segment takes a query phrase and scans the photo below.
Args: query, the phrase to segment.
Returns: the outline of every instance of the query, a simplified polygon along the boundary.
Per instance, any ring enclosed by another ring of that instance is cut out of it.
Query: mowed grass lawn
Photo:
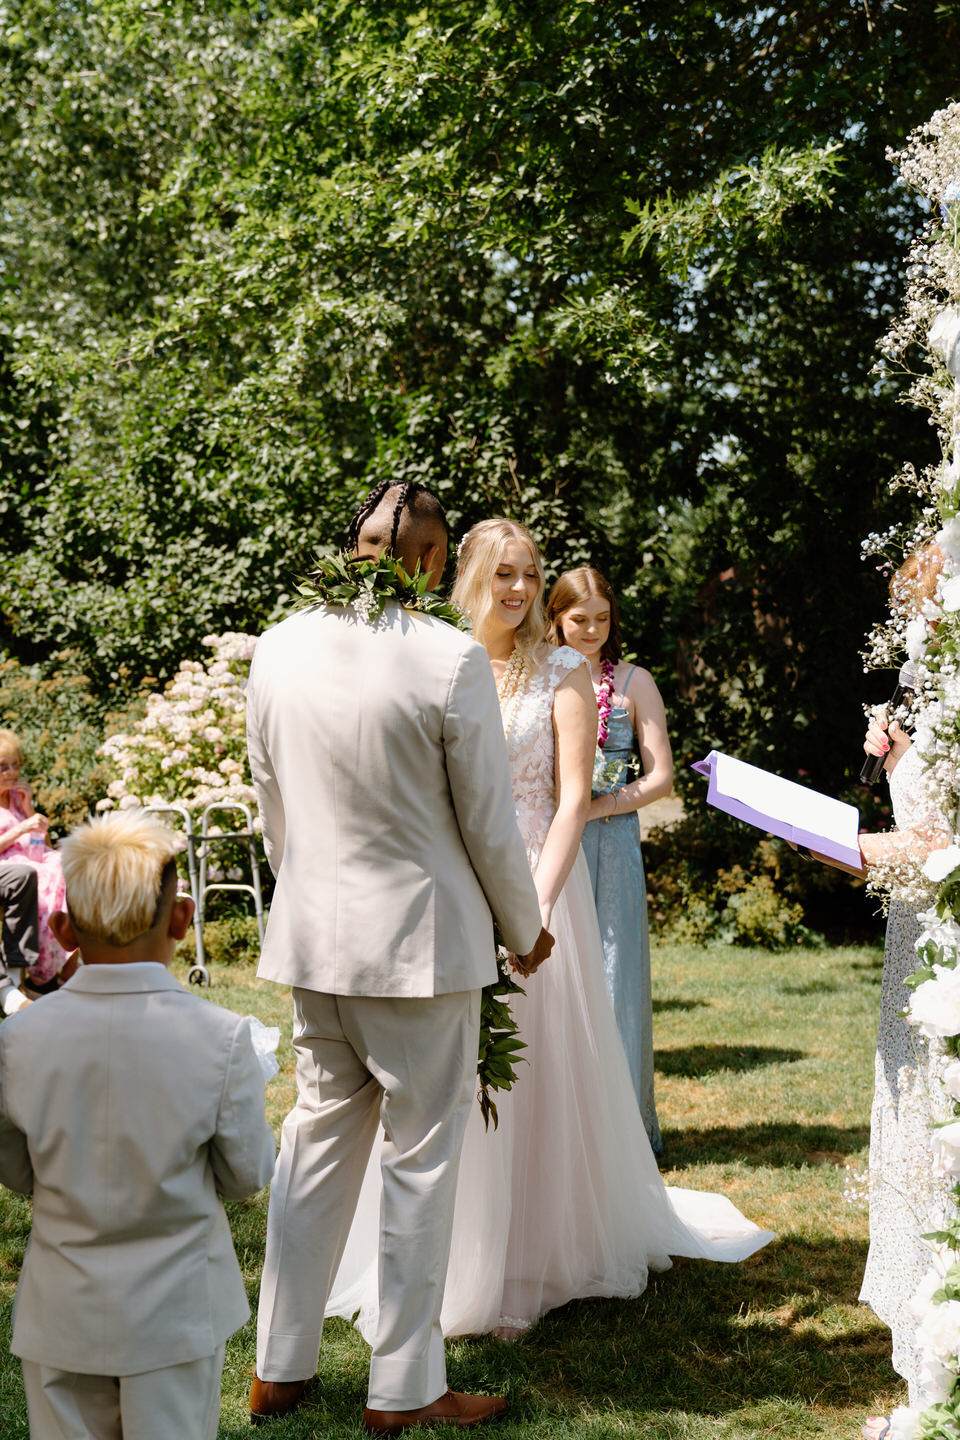
[[[671,1185],[724,1191],[754,1220],[777,1232],[778,1240],[743,1264],[726,1265],[680,1260],[635,1302],[591,1301],[571,1304],[547,1316],[517,1345],[479,1338],[449,1343],[449,1379],[454,1388],[507,1393],[512,1413],[497,1430],[500,1440],[636,1437],[652,1440],[857,1437],[865,1414],[887,1410],[905,1396],[889,1364],[888,1332],[857,1299],[867,1248],[867,1219],[863,1193],[882,958],[880,949],[796,950],[776,954],[728,947],[660,946],[653,956],[659,1112],[665,1135],[664,1179]],[[359,1437],[367,1364],[367,1346],[345,1323],[336,1320],[327,1327],[317,1390],[299,1413],[269,1426],[276,1440]],[[277,1127],[293,1097],[289,996],[283,989],[257,982],[251,966],[218,966],[208,999],[281,1026],[282,1073],[267,1087],[271,1117]],[[0,1190],[0,1344],[6,1354],[14,1289],[30,1222],[30,1202]],[[246,1398],[255,1355],[252,1320],[228,1345],[220,1437],[250,1436]],[[266,1197],[228,1208],[253,1308],[263,1255]],[[7,1355],[0,1373],[0,1438],[24,1440],[28,1433],[17,1361]]]

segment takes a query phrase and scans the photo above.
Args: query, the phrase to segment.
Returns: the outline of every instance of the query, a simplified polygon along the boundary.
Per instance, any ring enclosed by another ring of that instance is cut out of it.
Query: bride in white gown
[[[538,550],[525,528],[502,519],[473,526],[461,547],[454,598],[470,614],[498,681],[518,818],[537,885],[543,919],[557,940],[552,955],[511,1002],[526,1048],[513,1091],[498,1097],[499,1129],[485,1132],[478,1106],[468,1124],[459,1177],[453,1239],[440,1324],[447,1336],[492,1331],[511,1339],[547,1311],[578,1297],[636,1297],[646,1288],[648,1271],[669,1269],[671,1254],[732,1261],[744,1258],[774,1238],[747,1220],[724,1196],[664,1187],[646,1134],[605,984],[601,943],[589,875],[579,844],[589,802],[598,713],[587,662],[574,649],[547,645],[542,600],[545,579]],[[327,1313],[353,1318],[368,1339],[376,1328],[379,1172],[372,1161]]]

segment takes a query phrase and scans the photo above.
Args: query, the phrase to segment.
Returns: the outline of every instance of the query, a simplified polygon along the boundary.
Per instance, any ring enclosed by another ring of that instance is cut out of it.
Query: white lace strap
[[[560,646],[554,648],[547,663],[555,670],[564,670],[570,672],[582,665],[589,669],[589,663],[588,659],[570,646]]]

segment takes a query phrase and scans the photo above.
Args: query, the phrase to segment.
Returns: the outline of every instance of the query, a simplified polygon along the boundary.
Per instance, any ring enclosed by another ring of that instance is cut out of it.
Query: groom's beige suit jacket
[[[247,697],[249,754],[263,821],[267,857],[278,879],[258,975],[274,981],[337,995],[426,997],[479,988],[495,979],[491,911],[508,948],[522,954],[532,949],[540,930],[539,906],[516,820],[496,689],[485,650],[454,627],[390,603],[374,626],[347,609],[318,608],[296,615],[263,634],[256,648]]]

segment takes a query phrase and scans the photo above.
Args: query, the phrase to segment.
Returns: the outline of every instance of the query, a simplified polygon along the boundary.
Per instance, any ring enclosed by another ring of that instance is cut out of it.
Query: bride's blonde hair
[[[505,518],[495,518],[475,524],[461,542],[458,552],[456,580],[451,595],[451,600],[467,613],[472,621],[475,638],[483,644],[484,630],[493,609],[492,583],[507,543],[514,539],[528,547],[538,578],[537,593],[522,623],[515,632],[515,648],[531,668],[536,662],[536,652],[546,639],[546,617],[543,603],[545,576],[541,555],[532,535],[523,525]]]

